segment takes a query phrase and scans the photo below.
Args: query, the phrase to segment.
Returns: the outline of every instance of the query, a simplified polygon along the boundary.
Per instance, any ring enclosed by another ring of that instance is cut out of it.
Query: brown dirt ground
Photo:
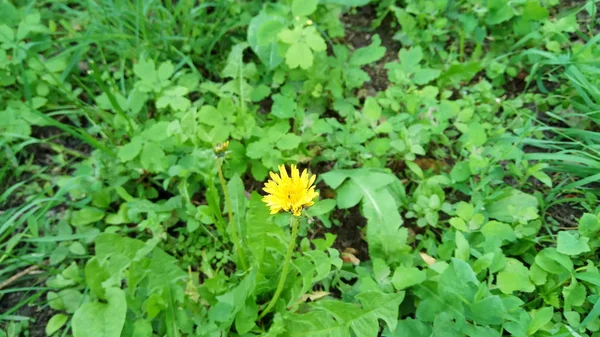
[[[46,337],[45,328],[48,321],[55,313],[52,309],[39,303],[34,302],[34,305],[24,305],[11,315],[25,316],[30,318],[29,327],[28,326],[29,337]],[[4,295],[0,297],[0,314],[5,313],[21,302],[33,295],[31,292],[12,292]],[[9,323],[0,324],[0,327],[4,327]],[[25,284],[21,286],[27,286]]]
[[[373,65],[364,66],[364,70],[371,76],[371,81],[366,83],[364,86],[367,96],[373,96],[379,91],[383,91],[387,88],[389,83],[386,69],[383,67],[387,63],[397,60],[397,56],[401,46],[399,42],[393,39],[393,35],[397,30],[397,28],[392,28],[392,19],[390,15],[387,16],[379,27],[372,31],[371,26],[371,22],[376,19],[376,9],[372,6],[364,6],[357,9],[356,14],[343,15],[342,20],[345,26],[346,34],[345,43],[352,48],[357,49],[371,44],[372,35],[378,34],[382,40],[381,44],[386,48],[386,52],[382,58]]]

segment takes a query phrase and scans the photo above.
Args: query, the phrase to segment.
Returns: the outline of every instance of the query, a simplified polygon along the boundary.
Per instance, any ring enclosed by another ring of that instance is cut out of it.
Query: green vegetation
[[[0,1],[0,337],[197,337],[238,336],[391,337],[600,336],[600,39],[597,1],[521,0],[415,0],[143,1]],[[272,215],[262,199],[264,182],[285,163],[315,173],[319,198],[296,219],[284,211]]]

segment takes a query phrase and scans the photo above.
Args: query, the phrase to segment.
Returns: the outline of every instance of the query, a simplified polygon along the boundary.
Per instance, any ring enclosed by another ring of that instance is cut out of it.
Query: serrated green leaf
[[[597,216],[589,213],[585,213],[579,220],[578,225],[578,230],[581,236],[592,238],[596,237],[598,232],[600,231],[600,222]]]
[[[310,336],[319,337],[350,336],[350,329],[355,336],[376,337],[379,331],[379,320],[384,320],[390,330],[395,330],[397,324],[398,308],[404,297],[404,292],[393,294],[387,294],[374,291],[359,294],[356,296],[360,301],[363,307],[356,305],[333,300],[325,300],[316,302],[313,306],[316,310],[308,313],[290,316],[286,321],[286,332],[283,336]]]
[[[399,59],[403,69],[410,70],[414,70],[418,68],[418,65],[421,61],[423,57],[423,52],[421,46],[415,46],[408,50],[406,49],[401,49],[399,52]]]
[[[578,233],[565,231],[558,232],[557,251],[560,253],[572,256],[575,256],[591,250],[589,246],[588,247],[589,238],[585,237],[579,237]]]
[[[306,43],[298,42],[291,45],[286,53],[285,60],[286,58],[286,64],[292,69],[300,67],[303,69],[307,69],[311,67],[313,63],[313,55],[310,48]]]

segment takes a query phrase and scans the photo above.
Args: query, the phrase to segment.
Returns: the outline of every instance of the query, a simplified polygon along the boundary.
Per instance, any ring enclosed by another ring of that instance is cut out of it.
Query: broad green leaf
[[[178,261],[172,256],[157,248],[152,251],[152,257],[149,268],[148,283],[148,290],[151,292],[160,289],[164,289],[172,284],[182,280],[182,279],[186,277],[186,273],[178,266]]]
[[[152,326],[150,322],[146,320],[140,320],[142,319],[135,321],[133,329],[133,332],[132,337],[152,337]]]
[[[552,274],[561,274],[565,272],[569,272],[573,271],[573,263],[570,258],[566,255],[559,253],[556,248],[545,248],[536,255],[535,259],[535,263],[539,266],[544,270]]]
[[[321,0],[321,3],[328,4],[333,4],[346,6],[353,7],[360,7],[365,5],[369,3],[371,0]]]
[[[272,43],[277,43],[278,37],[277,35],[286,27],[284,23],[279,19],[274,18],[266,20],[260,24],[256,33],[256,37],[257,41],[260,46],[265,46]]]
[[[140,157],[140,162],[143,167],[149,171],[154,172],[164,172],[167,168],[166,154],[159,144],[152,142],[146,142],[143,147]]]
[[[474,208],[472,204],[460,201],[456,206],[456,214],[463,219],[467,221],[471,219],[474,213]]]
[[[337,202],[333,199],[324,199],[316,202],[314,205],[307,209],[307,214],[311,216],[317,216],[325,214],[331,211],[335,208]]]
[[[413,82],[418,85],[424,85],[430,82],[439,77],[441,71],[437,69],[432,69],[425,68],[421,69],[417,69],[414,74],[413,78]]]
[[[75,312],[72,322],[73,337],[120,337],[125,321],[127,309],[127,304],[124,291],[118,288],[110,288],[106,290],[107,302],[89,302],[84,304]]]
[[[394,286],[397,290],[402,290],[409,287],[414,285],[419,284],[426,280],[426,272],[422,271],[415,267],[403,267],[401,266],[396,269],[393,276],[391,281]]]
[[[456,163],[452,169],[450,175],[453,180],[457,182],[461,182],[467,180],[470,176],[471,174],[468,162],[464,161],[463,161]]]
[[[401,49],[399,52],[399,59],[403,68],[407,71],[413,70],[417,69],[418,65],[421,61],[423,57],[423,52],[421,46],[415,46],[408,50],[406,49]]]
[[[324,173],[319,177],[328,185],[332,188],[335,189],[339,188],[339,187],[349,176],[349,175],[348,171],[344,170],[335,170]]]
[[[486,208],[490,217],[506,223],[512,223],[516,220],[533,220],[539,217],[537,213],[538,207],[538,202],[537,198],[531,195],[527,194],[515,189],[507,189],[504,194],[505,196],[497,200],[489,202],[486,206]],[[530,210],[535,211],[534,215],[529,215]]]
[[[47,300],[49,307],[55,310],[65,310],[65,306],[63,300],[59,295],[58,293],[51,291],[49,291],[47,295]]]
[[[506,310],[500,297],[496,295],[494,295],[485,298],[474,303],[469,306],[469,316],[472,320],[478,324],[483,325],[498,325],[504,323],[504,318],[506,314]]]
[[[395,330],[388,330],[384,332],[383,337],[404,337],[408,336],[415,337],[430,337],[432,333],[432,329],[431,325],[423,322],[417,319],[407,318],[398,322]]]
[[[355,195],[360,193],[362,197],[362,211],[367,220],[367,241],[369,244],[369,252],[372,258],[377,257],[384,259],[392,257],[404,250],[408,234],[406,229],[399,229],[403,222],[398,210],[398,206],[391,192],[385,187],[397,181],[396,177],[392,175],[365,169],[350,170],[351,183],[352,189],[351,193]],[[338,193],[338,206],[342,209],[342,203]]]
[[[227,61],[225,66],[221,72],[221,76],[225,78],[230,78],[237,79],[244,76],[243,74],[244,70],[243,56],[244,50],[248,48],[249,45],[246,42],[236,44],[232,47],[228,55]]]
[[[208,317],[212,320],[219,322],[227,322],[227,324],[233,323],[237,315],[246,305],[247,299],[253,300],[255,299],[249,297],[254,291],[256,284],[256,269],[254,269],[244,277],[242,281],[234,288],[230,291],[216,297],[217,303],[210,308],[208,312]]]
[[[317,30],[315,26],[310,26],[304,28],[302,32],[304,39],[306,43],[312,50],[316,52],[325,51],[327,47],[326,43]]]
[[[247,208],[248,200],[245,195],[245,188],[242,180],[239,175],[235,174],[228,180],[227,186],[228,194],[230,199],[232,211],[234,215],[234,225],[237,226],[238,230],[245,227],[243,223],[245,213]],[[239,234],[243,236],[243,233]]]
[[[255,159],[259,159],[266,155],[270,151],[273,149],[273,146],[267,142],[263,140],[259,140],[249,144],[247,147],[246,151],[246,155],[250,158]]]
[[[273,12],[274,11],[268,12],[263,10],[251,20],[248,26],[247,37],[248,42],[251,48],[263,64],[267,66],[268,70],[273,70],[283,62],[284,58],[278,54],[277,50],[278,46],[277,39],[275,38],[271,40],[262,38],[261,40],[258,35],[267,35],[276,37],[280,30],[285,24],[286,21],[283,15]],[[276,27],[268,22],[278,22],[281,27]],[[260,29],[266,24],[270,29],[267,32],[266,29]],[[261,34],[261,30],[265,30],[265,34]],[[272,28],[278,28],[275,30]]]
[[[470,244],[468,240],[467,240],[462,232],[458,231],[456,231],[455,236],[455,241],[456,245],[455,254],[454,254],[456,258],[466,261],[468,261],[470,257]]]
[[[157,71],[158,79],[161,81],[165,81],[169,79],[172,75],[174,73],[175,69],[174,65],[169,61],[161,63]]]
[[[497,276],[497,285],[504,294],[511,294],[515,291],[532,292],[535,288],[529,277],[529,270],[524,266],[522,262],[512,258],[507,258],[505,267]]]
[[[547,8],[541,6],[538,2],[532,1],[528,1],[526,5],[524,6],[523,11],[523,18],[527,20],[542,20],[548,17],[549,13]]]
[[[78,255],[84,255],[86,252],[85,248],[81,242],[75,241],[77,242],[73,242],[69,247],[69,251],[73,254]]]
[[[244,334],[248,332],[256,325],[256,321],[258,316],[258,306],[254,298],[248,297],[245,304],[241,310],[237,314],[235,318],[235,323],[236,331],[241,334]]]
[[[74,226],[81,226],[93,223],[99,221],[104,217],[105,213],[103,210],[91,207],[86,207],[82,209],[72,213],[71,220],[71,224]]]
[[[293,0],[291,8],[292,8],[292,12],[294,16],[299,16],[299,17],[311,15],[317,8],[318,2],[318,0]]]
[[[344,183],[337,189],[336,198],[337,204],[340,209],[345,209],[353,207],[358,204],[363,197],[363,194],[361,189],[353,180],[349,180]]]
[[[302,314],[288,315],[284,318],[285,326],[277,336],[284,337],[350,337],[350,334],[345,324],[341,324],[333,317],[320,311],[312,311]]]
[[[372,38],[372,43],[368,46],[357,49],[352,55],[349,60],[349,64],[353,66],[361,66],[376,62],[381,59],[384,55],[386,51],[385,47],[381,46],[381,40],[379,35],[375,34]]]
[[[368,120],[373,123],[373,122],[377,122],[381,116],[382,110],[375,98],[371,97],[367,97],[365,101],[364,107],[363,111]]]
[[[62,246],[57,246],[52,252],[50,256],[50,264],[52,265],[56,265],[61,262],[68,256],[69,252],[69,251],[68,247]]]
[[[594,285],[598,287],[600,287],[600,273],[596,271],[587,271],[589,272],[576,273],[575,276],[578,279],[582,281],[587,282]]]
[[[588,245],[589,237],[581,237],[575,232],[562,231],[558,233],[557,247],[557,251],[560,253],[572,256],[575,256],[585,252],[589,252],[590,248]]]
[[[538,310],[534,313],[530,323],[527,329],[528,335],[532,335],[541,329],[545,325],[551,321],[554,311],[552,307],[545,307]]]
[[[144,247],[144,243],[139,240],[133,239],[126,237],[122,237],[117,234],[109,233],[104,233],[97,237],[95,243],[96,258],[102,263],[109,275],[113,275],[117,274],[131,263],[134,259],[139,251]],[[108,259],[109,263],[105,264]]]
[[[578,283],[576,279],[572,277],[571,284],[563,289],[562,293],[564,298],[564,311],[570,311],[572,307],[578,307],[584,304],[586,297],[586,288],[582,284]]]
[[[282,138],[277,141],[276,145],[279,149],[284,150],[289,150],[296,149],[299,145],[301,141],[301,137],[291,133],[287,133],[289,134],[285,134]]]
[[[6,48],[8,48],[12,47],[12,42],[14,41],[15,37],[14,31],[8,26],[4,24],[3,24],[1,25],[0,26],[0,44],[5,44]]]
[[[106,294],[105,289],[102,285],[103,282],[107,280],[110,276],[104,267],[100,265],[99,261],[97,257],[93,257],[93,258],[87,261],[85,268],[85,273],[86,283],[89,288],[93,291],[98,298],[102,299],[106,299]]]
[[[474,272],[471,267],[467,262],[453,257],[450,264],[440,276],[439,283],[439,290],[440,294],[446,301],[459,303],[472,302],[475,297],[479,283]]]
[[[469,147],[476,146],[476,147],[481,146],[487,142],[487,136],[485,130],[482,125],[478,122],[473,122],[468,125],[468,130],[466,134],[466,138],[465,147]]]
[[[251,98],[253,102],[259,102],[261,101],[270,95],[271,91],[271,89],[267,86],[263,84],[261,84],[254,88],[251,94]]]
[[[270,220],[269,209],[261,200],[261,196],[257,193],[253,191],[250,202],[249,209],[246,215],[246,231],[248,236],[247,245],[253,256],[256,264],[259,268],[262,274],[277,270],[280,266],[279,256],[284,256],[287,242],[284,237],[283,229]]]
[[[390,294],[385,294],[380,292],[372,291],[359,294],[356,297],[361,303],[363,307],[364,313],[360,319],[352,323],[353,330],[356,332],[360,329],[356,328],[363,325],[362,320],[367,321],[367,320],[376,321],[380,319],[384,321],[389,329],[394,330],[397,324],[398,308],[403,300],[406,293],[401,292]],[[361,335],[358,332],[357,335]]]
[[[294,99],[288,97],[280,94],[276,94],[272,96],[273,101],[273,105],[271,109],[271,113],[277,117],[282,119],[294,117],[297,107],[297,105]]]
[[[489,0],[488,3],[488,8],[489,12],[486,16],[485,22],[490,26],[497,25],[508,20],[512,18],[514,14],[510,3],[503,0]]]
[[[468,228],[464,220],[460,218],[456,217],[452,217],[454,218],[450,218],[449,221],[450,225],[457,229],[461,231],[468,231]]]
[[[290,315],[286,321],[286,333],[282,336],[310,336],[319,337],[350,336],[350,329],[355,336],[374,337],[378,336],[379,330],[379,320],[384,320],[390,330],[395,330],[397,324],[398,308],[404,297],[404,292],[392,294],[387,294],[375,291],[361,293],[355,297],[360,300],[362,306],[335,300],[324,300],[316,302],[312,307],[317,310],[302,314]]]
[[[587,326],[599,317],[600,317],[600,298],[597,298],[595,303],[591,310],[580,324],[580,328],[583,328]]]
[[[498,244],[499,246],[504,241],[512,242],[516,240],[516,236],[512,227],[508,224],[496,221],[490,221],[481,228],[482,233],[486,238],[486,242],[494,245]]]
[[[47,336],[50,336],[60,329],[65,324],[69,317],[63,314],[57,314],[53,316],[52,316],[46,325],[45,330]]]
[[[600,222],[597,216],[589,213],[585,213],[579,220],[578,225],[578,230],[581,236],[592,238],[597,237],[597,234],[600,230]]]

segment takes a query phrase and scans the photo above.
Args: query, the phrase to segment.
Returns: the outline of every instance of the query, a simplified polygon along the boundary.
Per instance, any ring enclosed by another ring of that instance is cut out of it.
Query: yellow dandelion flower
[[[227,142],[220,143],[214,146],[213,149],[216,155],[221,155],[227,150],[229,145],[229,141],[225,141]]]
[[[275,214],[282,210],[291,213],[296,216],[300,216],[303,208],[309,207],[314,204],[314,200],[318,195],[313,184],[316,178],[316,175],[309,175],[306,169],[301,174],[295,165],[291,165],[289,177],[284,165],[279,165],[279,175],[270,172],[271,179],[265,185],[263,190],[269,194],[265,196],[262,199],[270,209],[271,214]]]

